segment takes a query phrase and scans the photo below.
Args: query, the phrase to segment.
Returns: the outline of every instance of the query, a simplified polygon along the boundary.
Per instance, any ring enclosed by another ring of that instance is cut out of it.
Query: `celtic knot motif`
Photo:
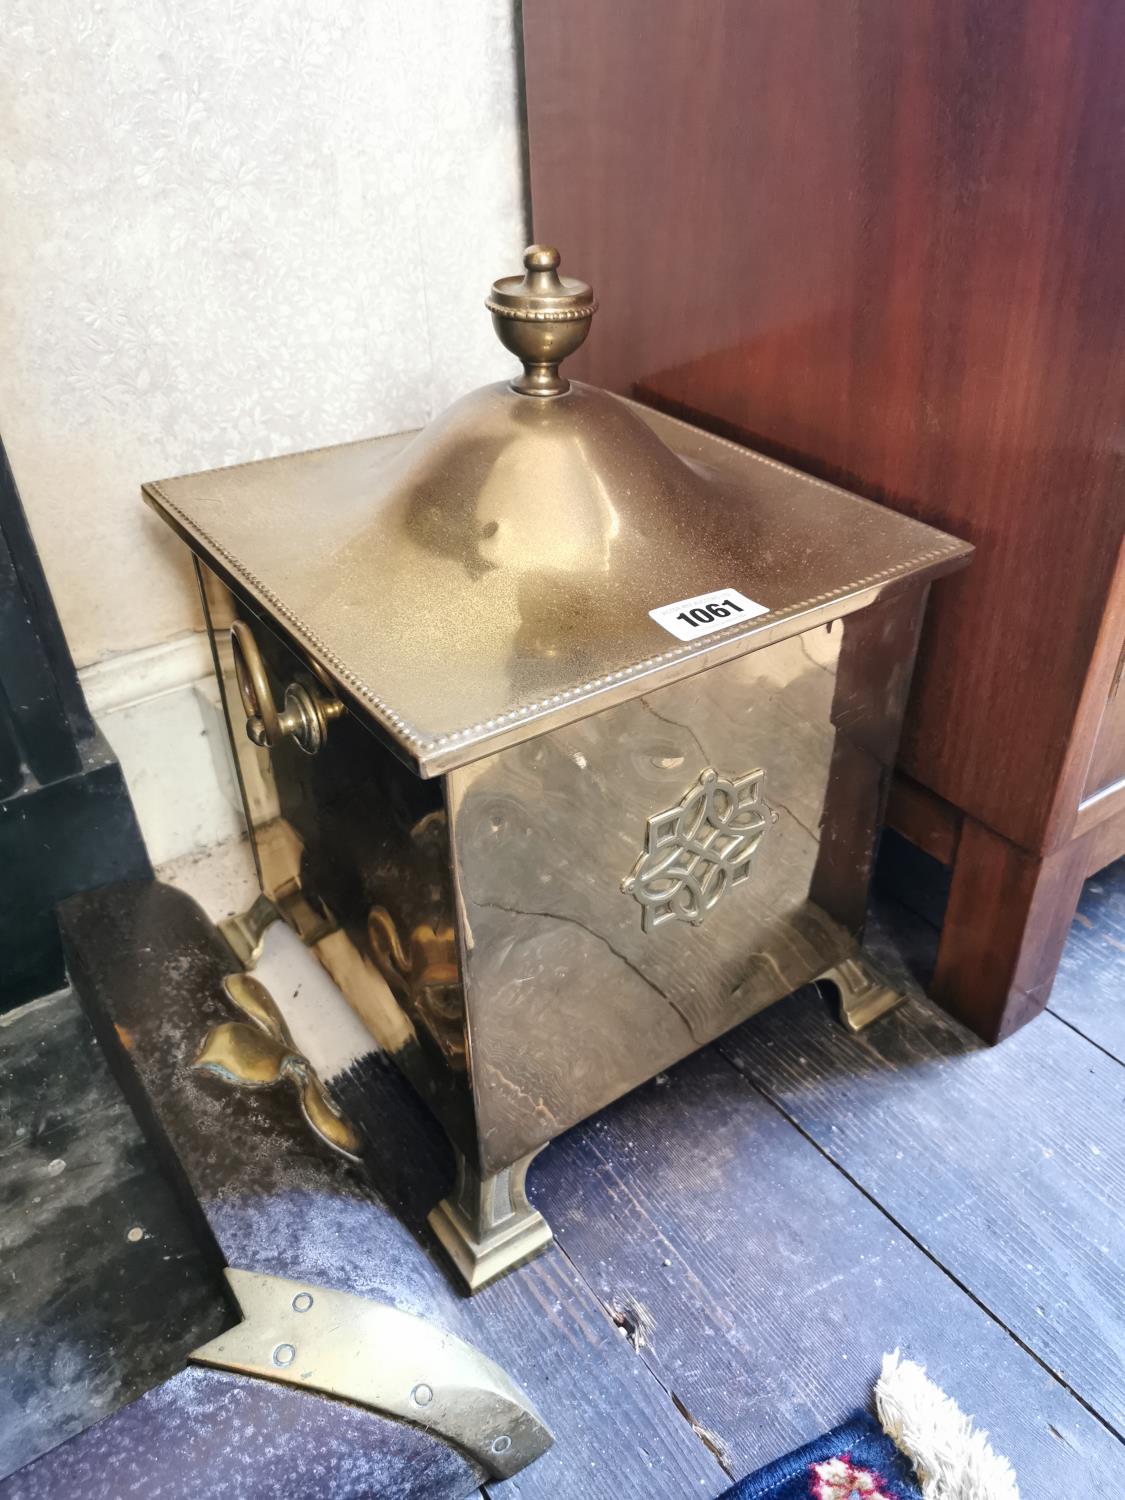
[[[681,920],[696,925],[723,899],[728,889],[749,877],[751,861],[768,826],[758,798],[765,773],[759,769],[732,780],[708,767],[675,807],[648,818],[644,852],[621,888],[643,906],[643,931],[650,932],[667,921]]]

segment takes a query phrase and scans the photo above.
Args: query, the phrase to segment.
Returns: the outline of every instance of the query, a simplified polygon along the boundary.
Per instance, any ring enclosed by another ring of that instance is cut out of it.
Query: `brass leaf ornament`
[[[326,1145],[354,1162],[360,1159],[361,1142],[357,1132],[333,1103],[314,1068],[298,1048],[281,1013],[267,987],[251,975],[241,972],[227,976],[223,985],[228,998],[248,1020],[220,1023],[207,1034],[192,1067],[234,1086],[252,1089],[270,1088],[286,1080],[294,1086],[306,1123]]]

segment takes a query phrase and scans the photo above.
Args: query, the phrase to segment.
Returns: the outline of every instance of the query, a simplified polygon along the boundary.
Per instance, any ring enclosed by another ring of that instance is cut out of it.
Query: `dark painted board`
[[[929,1003],[916,998],[857,1038],[840,1029],[815,993],[805,992],[733,1032],[721,1049],[837,1163],[1002,1322],[1118,1431],[1125,1429],[1125,1167],[1120,1147],[1125,1119],[1125,1069],[1049,1013],[995,1049],[983,1045]]]
[[[1049,1001],[1049,1010],[1125,1064],[1125,858],[1089,878],[1085,886]]]
[[[62,988],[67,981],[54,911],[57,902],[74,892],[108,883],[149,876],[150,865],[121,770],[101,733],[78,742],[81,768],[77,774],[41,785],[29,778],[22,790],[0,802],[0,1012]]]
[[[531,1197],[549,1217],[568,1256],[634,1335],[649,1367],[715,1441],[732,1473],[744,1473],[831,1427],[867,1401],[883,1352],[900,1346],[988,1428],[1015,1465],[1027,1497],[1066,1494],[1079,1473],[1087,1480],[1118,1475],[1125,1451],[1119,1441],[906,1237],[713,1048],[611,1107],[549,1148],[531,1173]],[[781,1034],[800,1018],[786,1001],[767,1012]]]
[[[121,770],[89,714],[24,513],[4,448],[0,441],[0,1012],[62,988],[66,984],[53,908],[66,894],[112,881],[150,876],[151,870]]]
[[[456,1493],[462,1467],[454,1454],[410,1427],[379,1421],[363,1410],[340,1402],[327,1402],[305,1392],[220,1371],[191,1366],[128,1407],[0,1485],[3,1500],[111,1500],[130,1494],[149,1500],[276,1500],[285,1495],[311,1500],[413,1500]]]
[[[113,1078],[72,993],[60,991],[0,1017],[0,1476],[7,1474],[95,1422],[180,1368],[188,1351],[217,1334],[230,1317],[215,1268],[200,1252],[178,1202]]]
[[[42,784],[80,771],[79,741],[93,734],[92,723],[30,531],[4,447],[0,441],[0,722],[12,730],[30,775]],[[3,784],[0,797],[7,796],[12,786]]]
[[[225,1259],[232,1265],[339,1287],[378,1298],[445,1326],[496,1359],[530,1394],[556,1435],[555,1447],[529,1469],[489,1492],[557,1500],[719,1494],[727,1483],[721,1470],[557,1248],[469,1300],[453,1286],[420,1219],[422,1198],[428,1208],[445,1187],[440,1170],[449,1160],[433,1153],[427,1127],[415,1128],[420,1109],[384,1068],[385,1089],[373,1089],[365,1127],[381,1145],[372,1155],[372,1176],[385,1181],[389,1161],[412,1196],[413,1207],[402,1216],[352,1168],[314,1141],[285,1089],[248,1094],[196,1076],[186,1065],[211,1024],[229,1017],[220,982],[230,961],[214,929],[187,896],[152,883],[103,891],[68,901],[61,916],[75,980],[108,1048],[122,1032],[129,1048],[115,1053],[135,1089],[139,1079],[156,1117],[149,1125],[170,1143]],[[446,1494],[463,1494],[476,1484],[466,1469],[464,1484]]]

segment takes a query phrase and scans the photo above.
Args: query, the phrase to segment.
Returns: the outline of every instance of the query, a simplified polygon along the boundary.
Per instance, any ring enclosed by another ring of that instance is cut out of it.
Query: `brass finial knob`
[[[500,341],[524,363],[524,373],[511,381],[511,388],[521,394],[543,397],[561,395],[569,389],[569,381],[559,374],[558,364],[582,344],[597,306],[591,287],[582,281],[557,275],[561,257],[556,248],[532,244],[523,254],[524,276],[508,276],[495,281],[487,305]]]

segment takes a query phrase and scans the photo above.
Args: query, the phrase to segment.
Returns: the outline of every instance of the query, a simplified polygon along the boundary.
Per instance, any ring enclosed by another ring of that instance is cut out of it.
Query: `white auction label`
[[[728,588],[668,604],[649,611],[650,617],[658,624],[681,641],[689,641],[730,626],[769,613],[769,607],[751,600],[736,590]]]

